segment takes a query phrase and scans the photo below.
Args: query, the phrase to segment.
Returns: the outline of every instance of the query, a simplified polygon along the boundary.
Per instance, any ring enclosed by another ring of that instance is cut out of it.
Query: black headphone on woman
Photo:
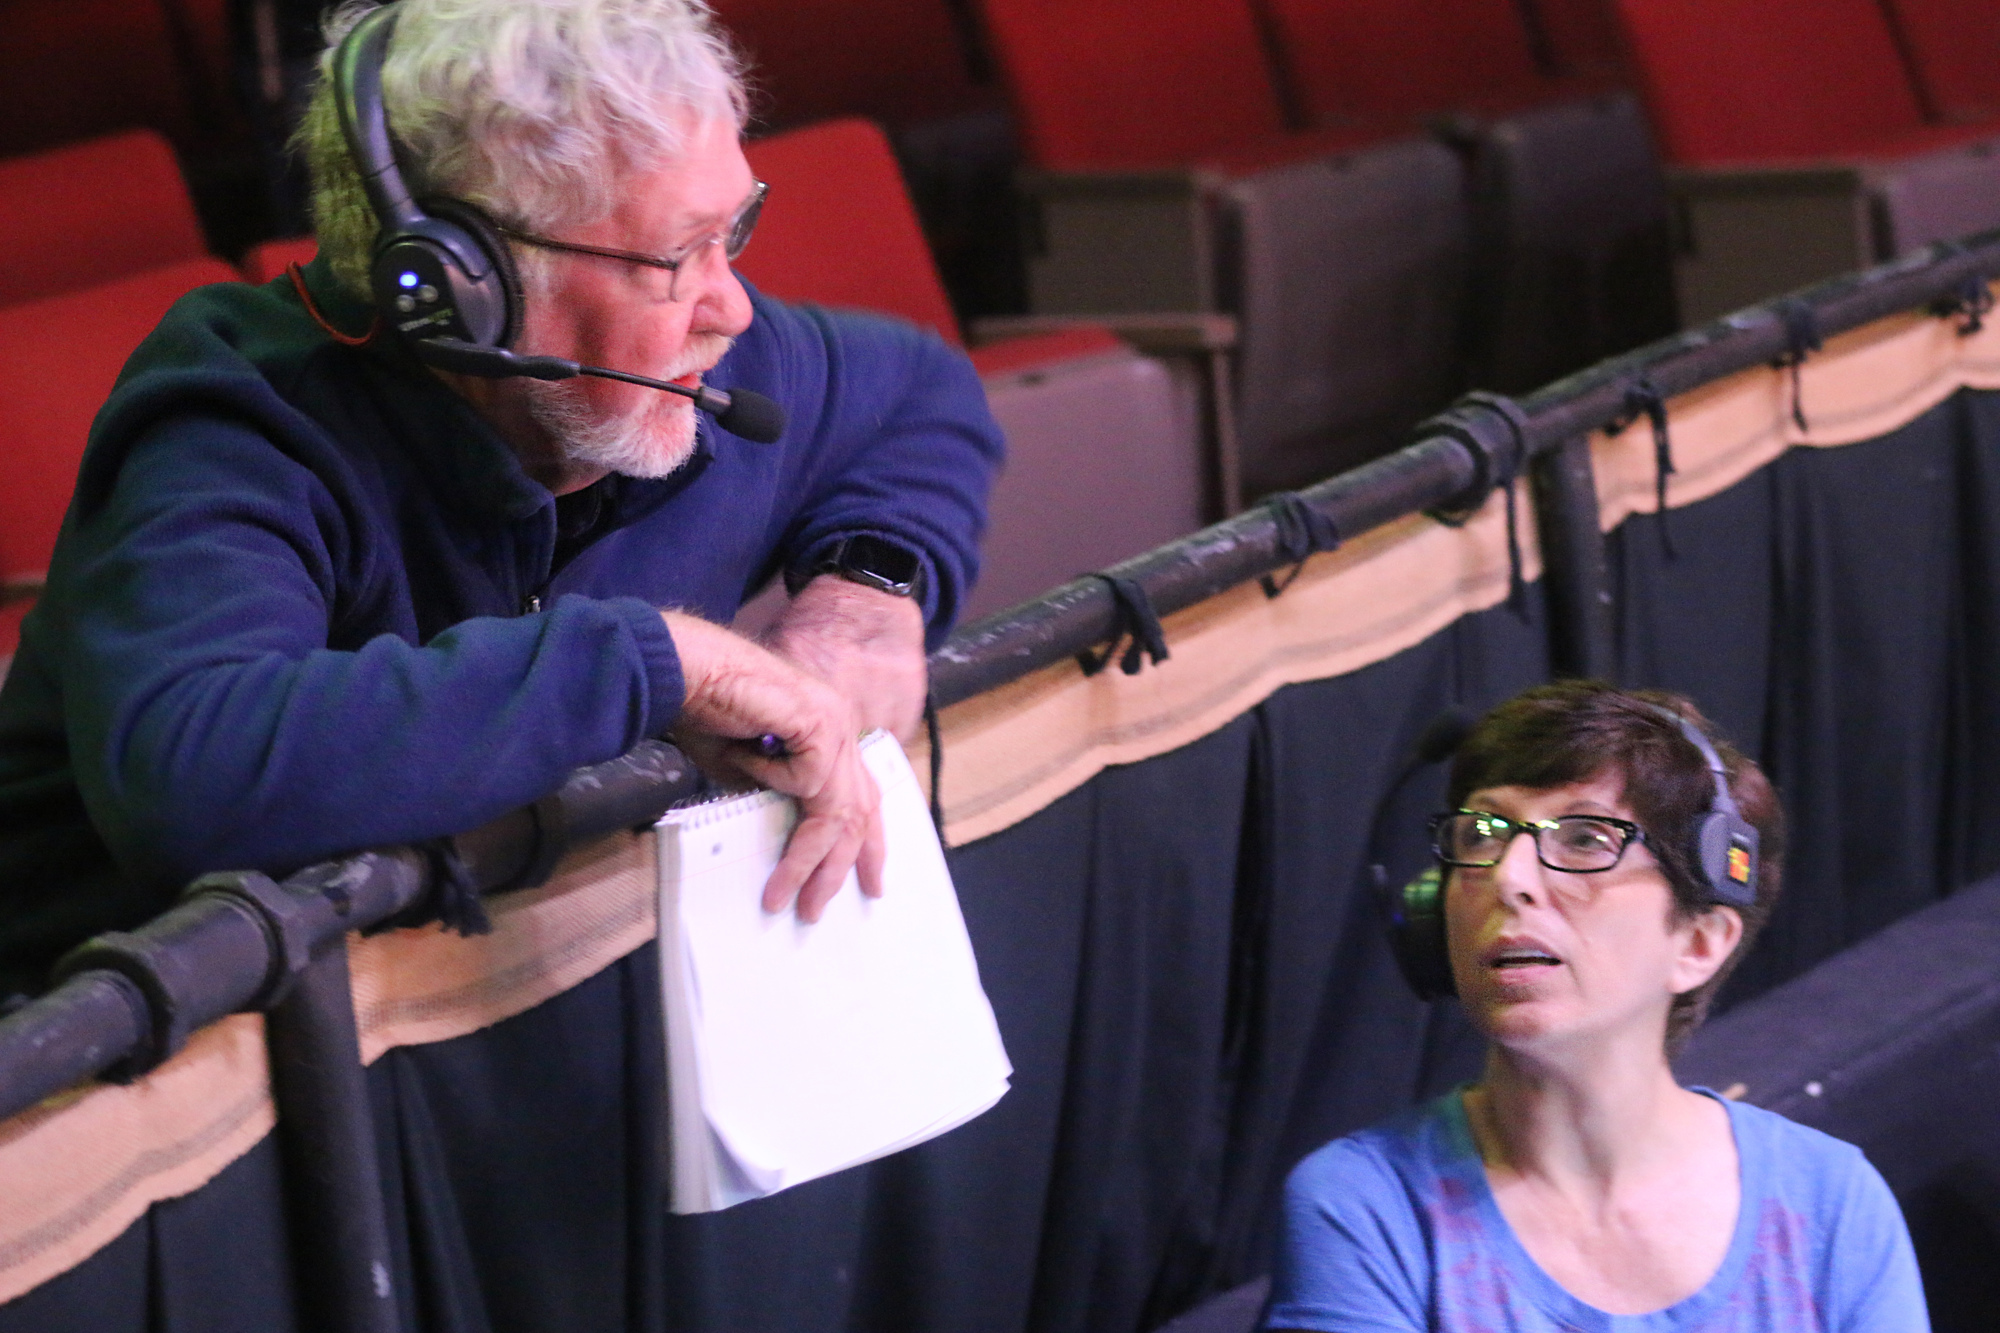
[[[1667,708],[1648,702],[1645,706],[1672,723],[1701,754],[1715,785],[1709,805],[1695,820],[1689,837],[1688,859],[1701,889],[1716,903],[1743,909],[1755,903],[1758,876],[1760,836],[1756,828],[1744,819],[1730,791],[1725,764],[1707,736],[1690,720]],[[1391,949],[1406,980],[1424,1001],[1456,994],[1449,956],[1444,905],[1445,867],[1439,858],[1391,896],[1387,905]]]

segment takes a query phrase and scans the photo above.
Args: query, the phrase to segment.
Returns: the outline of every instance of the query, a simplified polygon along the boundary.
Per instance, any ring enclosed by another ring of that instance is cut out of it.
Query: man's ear
[[[1681,947],[1672,972],[1672,993],[1682,994],[1697,988],[1709,980],[1730,957],[1743,937],[1744,929],[1742,918],[1734,907],[1718,905],[1709,908],[1681,925],[1675,933],[1681,937]]]

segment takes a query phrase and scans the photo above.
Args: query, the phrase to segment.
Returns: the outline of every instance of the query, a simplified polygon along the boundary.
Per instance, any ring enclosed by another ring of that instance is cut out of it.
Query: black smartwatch
[[[788,591],[795,595],[812,577],[831,572],[853,582],[894,596],[915,597],[922,593],[925,579],[923,562],[916,553],[894,542],[868,534],[856,534],[839,539],[812,568],[788,572]]]

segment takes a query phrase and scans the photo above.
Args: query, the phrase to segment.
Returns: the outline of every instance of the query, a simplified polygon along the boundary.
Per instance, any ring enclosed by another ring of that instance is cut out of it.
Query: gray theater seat
[[[1669,170],[1679,228],[1677,286],[1683,321],[1696,324],[1792,288],[2000,224],[2000,126],[1930,124],[1903,52],[1877,0],[1816,0],[1810,5],[1772,5],[1763,0],[1615,0]]]
[[[1111,329],[1085,321],[1055,320],[984,331],[993,340],[970,353],[1009,444],[1009,464],[994,497],[984,554],[985,573],[961,620],[1023,600],[1090,569],[1100,568],[1200,528],[1214,502],[1219,451],[1206,443],[1204,404],[1211,363],[1235,336],[1227,320],[1148,320],[1127,335],[1187,354],[1170,364],[1143,355]],[[774,296],[838,306],[862,306],[900,315],[956,341],[957,327],[885,136],[873,123],[846,118],[776,135],[750,145],[750,164],[772,187],[772,202],[738,267]],[[766,592],[736,622],[753,633],[775,616],[783,594]]]
[[[1238,317],[1242,335],[1236,365],[1236,406],[1245,499],[1322,479],[1386,450],[1407,427],[1450,398],[1461,382],[1460,325],[1469,240],[1463,165],[1453,151],[1427,138],[1407,138],[1253,170],[1030,173],[1023,182],[1038,209],[1037,244],[1030,258],[1031,297],[1037,312],[1224,311]]]
[[[1267,38],[1244,0],[980,0],[992,48],[1012,98],[1030,170],[1021,179],[1031,206],[1029,294],[1035,313],[1216,312],[1236,315],[1241,328],[1235,383],[1244,498],[1321,479],[1394,446],[1406,428],[1447,401],[1461,384],[1460,336],[1467,239],[1463,166],[1454,152],[1399,123],[1304,131],[1273,90]]]
[[[1676,329],[1668,192],[1643,114],[1634,96],[1620,93],[1541,105],[1474,126],[1473,382],[1479,387],[1510,393],[1526,392],[1603,359],[1667,335]]]
[[[1690,325],[1707,321],[1787,290],[1905,254],[1936,241],[1954,239],[2000,225],[2000,137],[1909,158],[1781,166],[1678,168],[1668,173],[1678,214],[1676,285],[1683,320]]]
[[[1201,444],[1201,384],[1193,364],[1158,360],[1121,346],[1054,364],[984,376],[989,404],[1008,439],[1008,460],[990,500],[981,576],[960,620],[970,621],[1192,532],[1203,525],[1205,480],[1210,467]]]

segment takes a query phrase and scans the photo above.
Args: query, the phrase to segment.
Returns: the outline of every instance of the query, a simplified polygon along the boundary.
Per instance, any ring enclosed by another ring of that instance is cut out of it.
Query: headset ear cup
[[[1388,909],[1390,946],[1404,978],[1421,999],[1432,1000],[1456,994],[1455,983],[1451,970],[1444,916],[1444,882],[1442,868],[1434,864],[1407,884],[1390,891]]]
[[[456,225],[471,238],[488,260],[500,284],[503,306],[500,332],[493,345],[511,347],[519,335],[523,316],[523,292],[518,270],[512,251],[490,217],[481,209],[467,201],[441,196],[427,196],[417,202],[427,215]]]
[[[1699,819],[1696,825],[1695,848],[1699,870],[1705,882],[1703,886],[1715,901],[1742,908],[1753,904],[1756,895],[1760,837],[1756,828],[1731,811],[1714,810]]]

